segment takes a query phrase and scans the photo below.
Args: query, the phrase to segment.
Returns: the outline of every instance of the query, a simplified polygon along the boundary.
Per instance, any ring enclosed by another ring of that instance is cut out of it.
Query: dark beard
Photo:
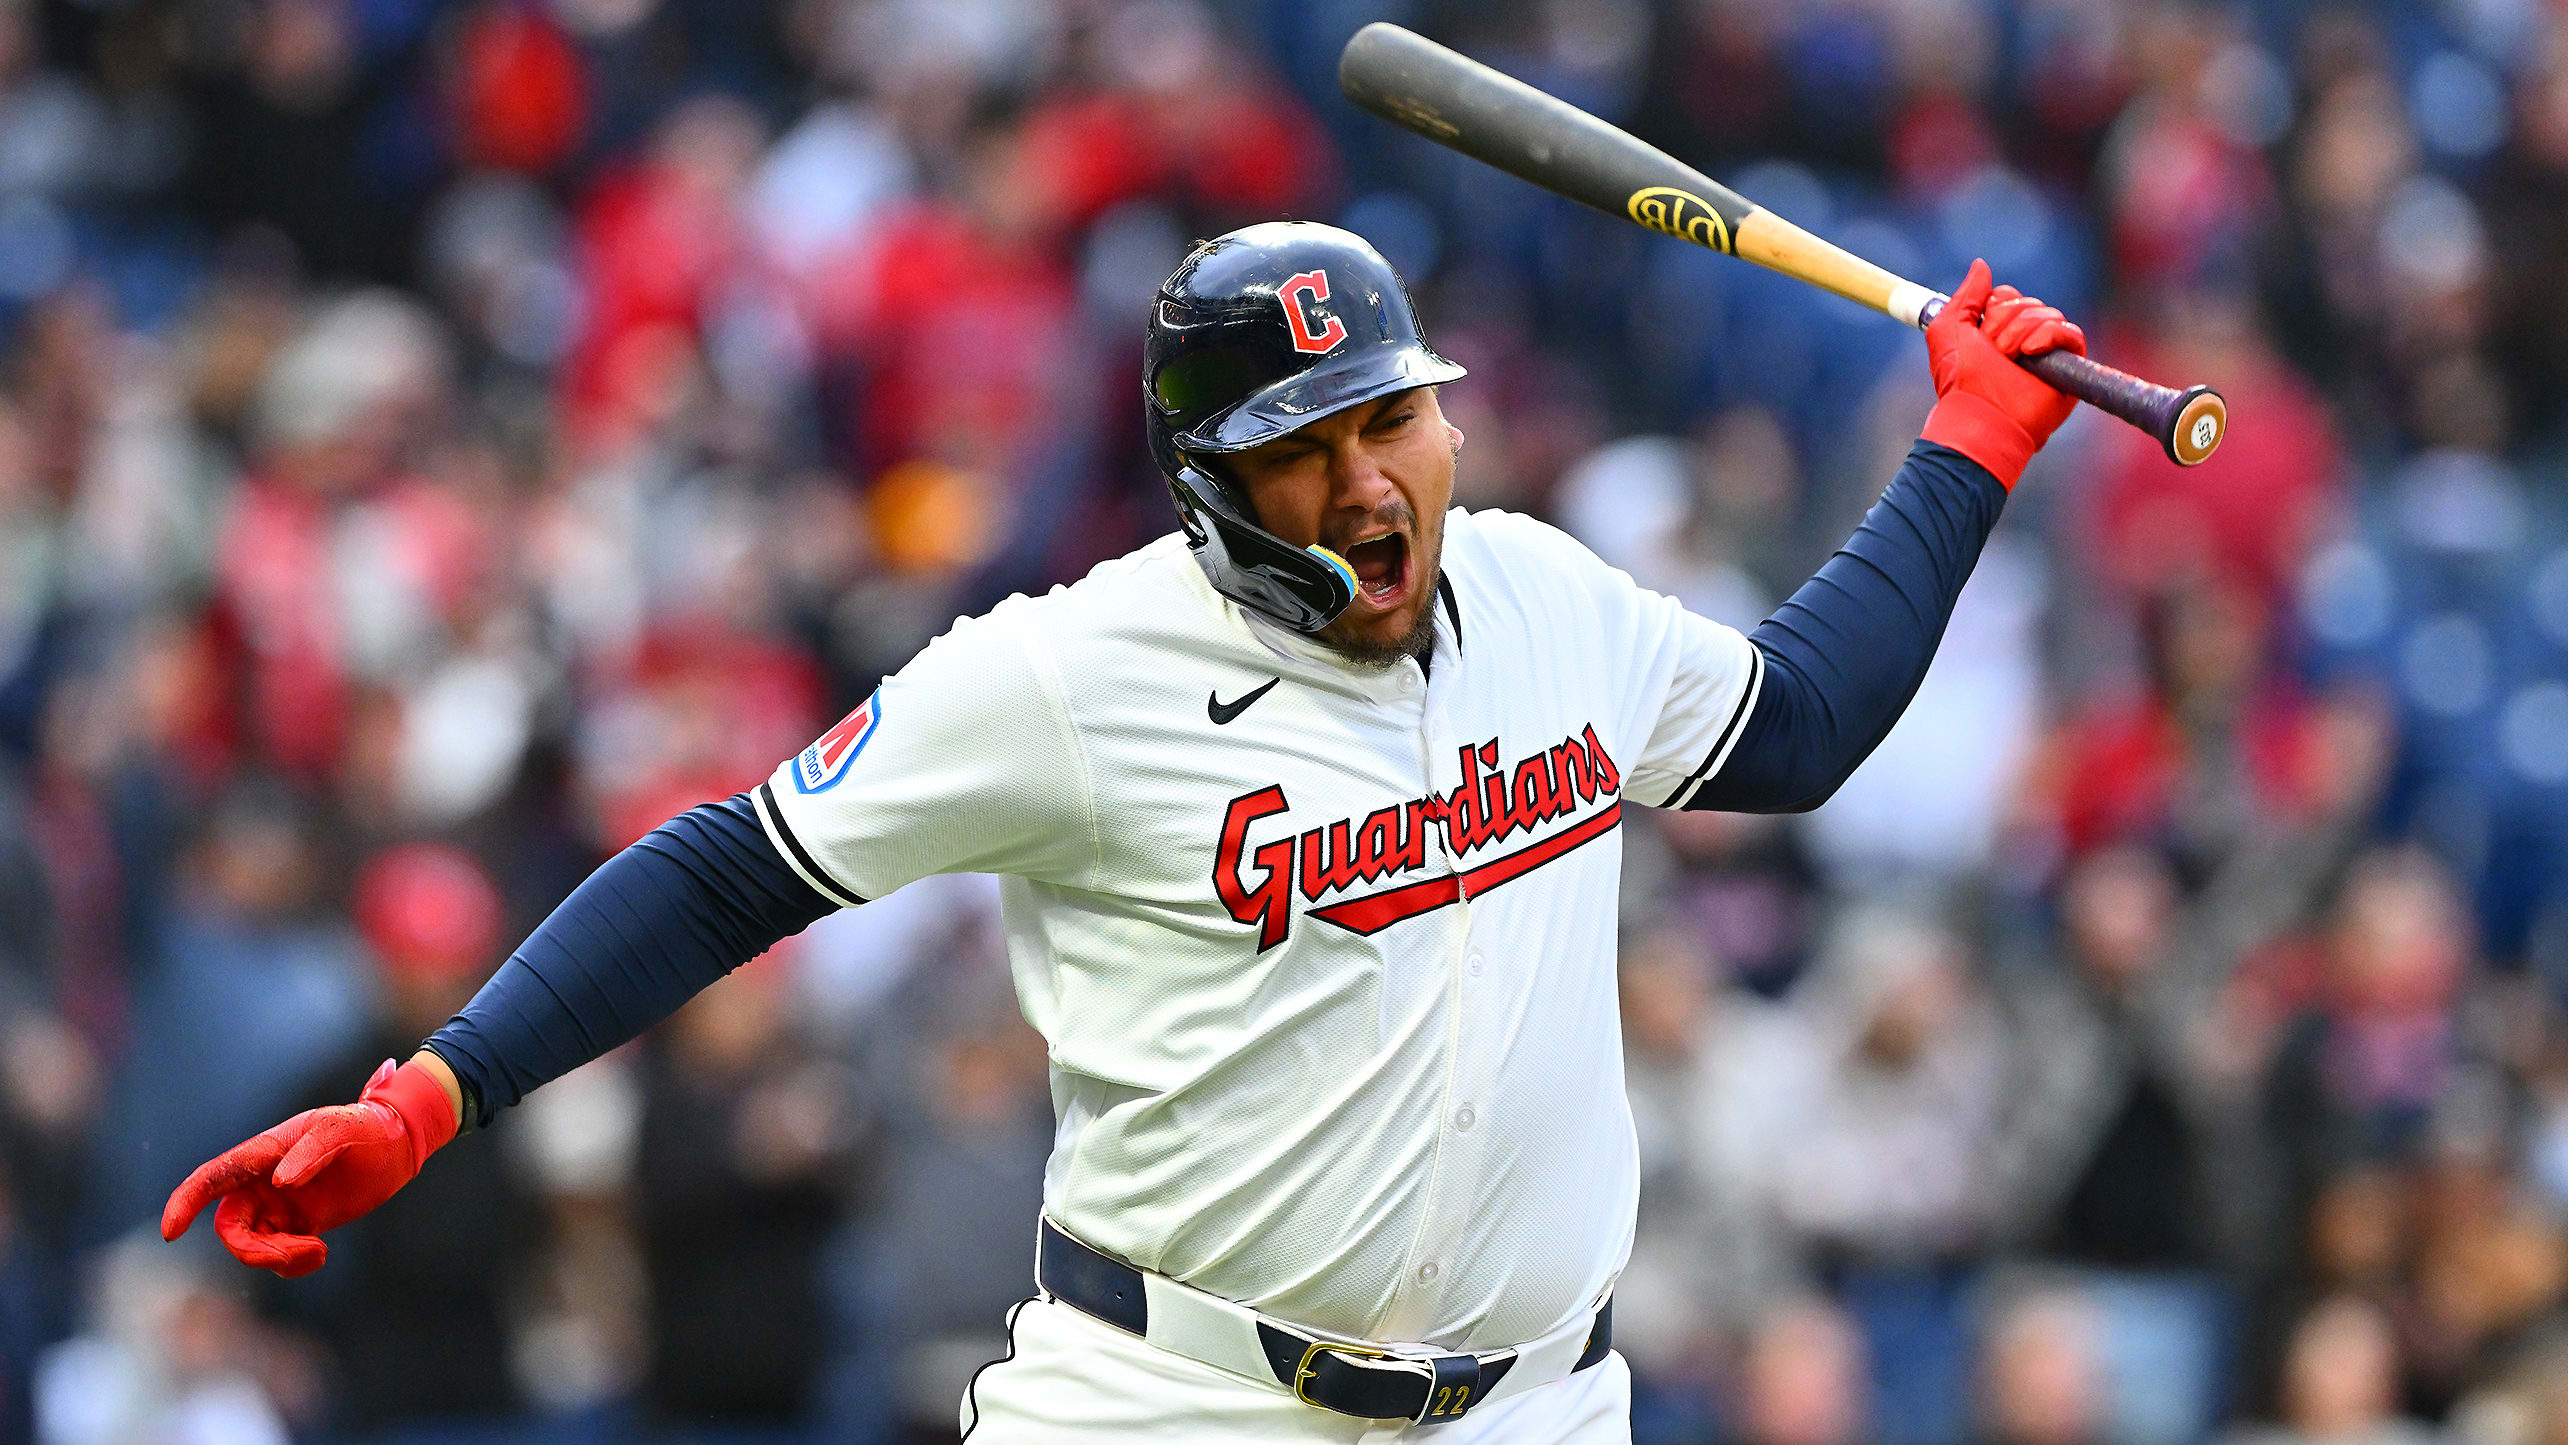
[[[1352,640],[1335,634],[1334,626],[1317,635],[1316,640],[1335,651],[1358,667],[1376,671],[1389,669],[1404,659],[1415,659],[1423,665],[1432,652],[1435,628],[1435,596],[1441,584],[1440,566],[1437,576],[1426,580],[1427,604],[1422,607],[1408,632],[1394,642],[1384,643]]]

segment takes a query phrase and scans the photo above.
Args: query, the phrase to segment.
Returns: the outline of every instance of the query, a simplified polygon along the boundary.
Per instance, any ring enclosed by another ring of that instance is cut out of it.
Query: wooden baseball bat
[[[1354,103],[1409,130],[1550,190],[1663,233],[1765,266],[1923,328],[1949,298],[1841,249],[1741,196],[1605,121],[1400,26],[1378,21],[1361,28],[1346,45],[1339,66],[1340,87]],[[2218,447],[2227,427],[2225,401],[2208,385],[2166,388],[2064,350],[2020,358],[2019,363],[2058,389],[2150,433],[2179,466],[2198,465]]]

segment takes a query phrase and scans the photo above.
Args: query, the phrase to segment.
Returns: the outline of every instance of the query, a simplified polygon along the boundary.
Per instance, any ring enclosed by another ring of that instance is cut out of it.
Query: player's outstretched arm
[[[460,1013],[407,1065],[383,1064],[355,1103],[301,1113],[201,1166],[172,1194],[161,1221],[164,1238],[178,1238],[210,1202],[222,1243],[241,1261],[291,1278],[318,1269],[328,1256],[321,1234],[372,1211],[408,1182],[467,1117],[480,1124],[539,1085],[627,1041],[732,969],[839,906],[815,891],[776,853],[745,794],[683,814],[608,861],[536,930]]]
[[[1092,876],[1097,836],[1084,766],[1044,648],[1031,641],[1036,605],[1017,598],[946,633],[758,790],[682,813],[604,864],[547,918],[410,1066],[380,1074],[357,1104],[296,1117],[201,1168],[173,1196],[163,1227],[173,1237],[214,1199],[223,1239],[243,1261],[283,1273],[306,1273],[327,1255],[318,1235],[382,1204],[461,1123],[477,1128],[536,1088],[632,1039],[728,972],[825,915],[933,873],[979,871],[1067,882]]]
[[[2066,419],[2075,404],[2012,359],[2061,347],[2084,354],[2084,334],[2054,308],[1993,282],[1985,262],[1976,262],[1926,336],[1938,401],[1906,463],[1846,545],[1749,636],[1765,667],[1756,702],[1726,763],[1685,804],[1688,808],[1756,812],[1806,811],[1826,801],[1885,737],[1921,684],[1958,597],[2011,490],[2034,453]]]
[[[776,850],[746,793],[674,817],[601,867],[549,916],[454,1019],[431,1035],[425,1046],[449,1063],[462,1085],[467,1120],[478,1127],[540,1086],[636,1037],[732,970],[843,905],[815,891]]]

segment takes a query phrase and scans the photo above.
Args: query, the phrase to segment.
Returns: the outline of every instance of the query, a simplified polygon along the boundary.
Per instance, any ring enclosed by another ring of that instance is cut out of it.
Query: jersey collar
[[[1196,594],[1206,606],[1232,620],[1233,626],[1278,658],[1315,665],[1349,679],[1396,675],[1397,669],[1379,675],[1355,665],[1337,651],[1244,606],[1218,592],[1190,556],[1179,574],[1189,578]],[[1436,584],[1438,624],[1430,663],[1460,658],[1462,646],[1462,620],[1451,560],[1451,519],[1461,512],[1449,513],[1447,557]]]
[[[1381,671],[1359,667],[1342,654],[1307,635],[1281,625],[1213,591],[1207,583],[1205,591],[1212,602],[1230,614],[1260,644],[1278,656],[1314,664],[1353,678],[1396,676],[1398,668]],[[1437,618],[1434,647],[1422,671],[1432,671],[1433,664],[1459,658],[1461,643],[1459,606],[1449,569],[1439,575],[1433,607]]]

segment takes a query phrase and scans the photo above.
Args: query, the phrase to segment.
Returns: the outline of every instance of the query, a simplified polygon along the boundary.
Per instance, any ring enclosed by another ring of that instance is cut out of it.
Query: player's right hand
[[[1980,463],[2011,490],[2032,456],[2068,417],[2076,402],[2016,363],[2017,358],[2056,349],[2085,354],[2084,332],[2056,309],[2009,286],[1996,286],[1985,260],[1975,260],[1961,285],[1926,330],[1930,366],[1938,399],[1924,430],[1924,439],[1948,446]]]
[[[454,1105],[438,1080],[416,1062],[399,1066],[386,1059],[354,1104],[306,1110],[198,1167],[174,1192],[163,1211],[162,1230],[165,1241],[182,1236],[205,1205],[219,1198],[215,1226],[222,1243],[242,1262],[292,1279],[324,1264],[328,1251],[319,1235],[372,1211],[414,1177],[429,1154],[452,1138],[457,1128]]]

